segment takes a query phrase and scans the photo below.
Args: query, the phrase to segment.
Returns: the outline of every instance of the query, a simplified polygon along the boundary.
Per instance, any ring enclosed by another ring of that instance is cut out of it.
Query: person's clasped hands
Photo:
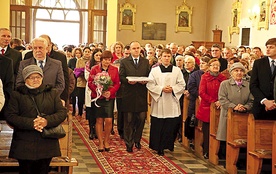
[[[40,132],[42,132],[44,127],[48,126],[47,125],[47,120],[44,118],[40,116],[36,116],[38,117],[33,120],[34,124],[34,129]]]
[[[171,86],[169,85],[166,86],[162,88],[164,89],[162,91],[166,93],[171,93],[173,90]]]
[[[274,100],[265,100],[263,103],[265,106],[266,111],[271,110],[272,110],[276,109],[276,104]]]

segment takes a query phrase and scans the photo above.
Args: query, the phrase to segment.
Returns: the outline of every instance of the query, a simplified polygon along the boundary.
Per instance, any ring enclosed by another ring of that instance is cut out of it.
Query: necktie
[[[274,62],[276,61],[272,60],[271,63],[271,69],[272,75],[274,72],[275,66]]]
[[[43,69],[43,61],[40,60],[39,62],[40,64],[40,68]]]
[[[2,49],[1,52],[3,56],[5,53],[5,49]]]
[[[136,58],[134,59],[136,67],[138,66],[138,59]]]

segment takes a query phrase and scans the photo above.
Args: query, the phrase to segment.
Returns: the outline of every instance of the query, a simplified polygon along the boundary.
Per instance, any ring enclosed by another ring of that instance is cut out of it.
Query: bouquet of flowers
[[[103,71],[99,73],[98,73],[95,75],[93,83],[96,85],[96,89],[97,97],[94,99],[92,99],[92,102],[95,101],[95,105],[98,107],[99,107],[96,103],[97,99],[101,96],[103,91],[107,91],[108,89],[113,83],[110,76],[109,76],[108,72],[104,71]]]

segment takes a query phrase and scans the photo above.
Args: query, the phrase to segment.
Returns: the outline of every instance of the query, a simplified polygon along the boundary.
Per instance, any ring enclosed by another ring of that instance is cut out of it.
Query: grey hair
[[[47,40],[41,37],[37,37],[39,38],[34,38],[31,43],[32,43],[32,47],[34,43],[35,42],[40,41],[38,42],[43,42],[46,47],[48,47],[48,43]]]

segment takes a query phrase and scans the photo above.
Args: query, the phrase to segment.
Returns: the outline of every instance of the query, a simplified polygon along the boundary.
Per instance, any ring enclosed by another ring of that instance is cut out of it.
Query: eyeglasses
[[[29,77],[27,78],[33,81],[36,80],[41,80],[43,78],[40,76],[34,76],[33,77]]]
[[[215,67],[220,67],[220,65],[216,64],[212,64],[214,65],[209,65]]]

